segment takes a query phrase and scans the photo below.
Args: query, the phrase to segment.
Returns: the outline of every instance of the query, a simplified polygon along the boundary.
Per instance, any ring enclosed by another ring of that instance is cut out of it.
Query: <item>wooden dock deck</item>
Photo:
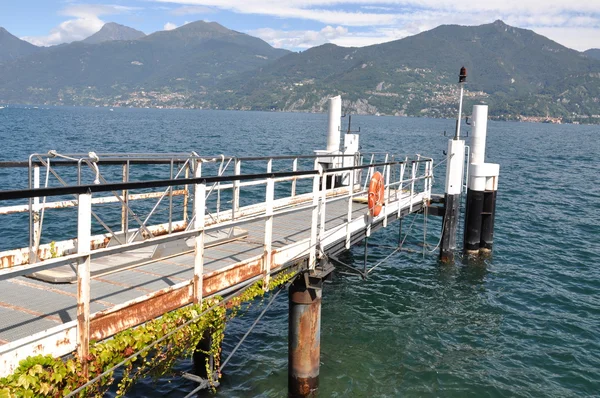
[[[311,270],[321,255],[334,255],[348,248],[374,231],[407,214],[420,211],[431,199],[432,160],[418,160],[361,165],[329,171],[275,173],[245,177],[246,182],[260,180],[266,187],[266,200],[261,203],[236,208],[236,194],[244,183],[238,170],[234,176],[201,177],[197,174],[184,182],[196,187],[195,209],[198,216],[189,224],[193,228],[119,246],[88,250],[80,243],[75,243],[81,251],[61,257],[35,263],[0,268],[0,376],[11,373],[21,360],[31,355],[44,354],[63,356],[81,349],[82,333],[90,340],[99,341],[200,299],[233,291],[250,282],[255,281],[292,266]],[[121,261],[136,250],[150,250],[158,245],[181,242],[191,238],[193,243],[189,250],[143,261],[103,272],[94,272],[96,262]],[[356,178],[367,179],[370,173],[378,168],[386,175],[386,202],[381,215],[372,217],[366,204],[355,202],[356,197],[365,195],[364,183]],[[205,195],[210,184],[224,184],[229,180],[234,182],[219,188],[233,191],[232,217],[215,220],[204,214],[207,205]],[[94,191],[119,191],[138,187],[113,184],[66,188],[55,192],[42,188],[39,193],[0,192],[0,200],[69,193],[79,195],[79,217],[82,217],[82,196],[89,195],[89,204]],[[273,193],[276,182],[306,177],[313,180],[313,192],[303,195],[293,195],[283,200],[274,200]],[[29,276],[33,273],[59,267],[72,268],[77,283],[49,283]],[[206,244],[206,234],[231,231],[232,227],[243,230],[241,236],[212,246]],[[347,187],[324,189],[328,175],[344,175],[358,182],[353,189]],[[181,180],[167,182],[140,183],[139,187],[166,187],[181,184]],[[79,240],[91,241],[89,229],[82,233],[79,228]],[[395,180],[390,182],[390,169],[398,167]],[[86,293],[86,269],[89,280],[87,298]],[[425,166],[421,176],[419,167],[421,163]],[[193,281],[200,274],[200,283]],[[358,170],[368,171],[359,176]],[[412,174],[405,178],[405,170]],[[422,183],[419,190],[414,183]]]

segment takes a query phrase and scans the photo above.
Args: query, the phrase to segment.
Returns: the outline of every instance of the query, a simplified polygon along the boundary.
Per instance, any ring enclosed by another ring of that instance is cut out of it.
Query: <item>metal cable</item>
[[[218,307],[223,305],[232,299],[242,294],[250,286],[255,282],[251,281],[242,286],[239,290],[227,298],[212,306],[205,310],[195,317],[186,322],[152,343],[136,352],[106,371],[92,379],[65,396],[65,398],[73,397],[87,387],[92,385],[102,378],[108,375],[143,352],[147,351],[159,343],[164,341],[178,331],[196,321],[207,313]]]
[[[294,281],[295,277],[283,287],[278,290],[271,298],[263,310],[247,331],[220,366],[218,372],[220,373],[230,360],[248,336],[256,326],[261,319],[272,304],[280,292],[288,288],[290,284]],[[209,385],[208,380],[202,380],[201,384],[183,398],[190,398],[200,391],[206,389]]]
[[[402,250],[403,245],[410,232],[417,217],[417,214],[415,214],[407,232],[399,247],[393,252],[368,270],[367,273],[368,274],[378,267],[382,264],[394,254],[399,251]]]
[[[250,328],[245,334],[234,348],[226,359],[219,368],[220,373],[226,365],[247,337],[255,327],[279,294],[281,291],[285,290],[292,284],[296,277],[294,277],[284,286],[277,291],[271,298],[261,313],[257,318]]]

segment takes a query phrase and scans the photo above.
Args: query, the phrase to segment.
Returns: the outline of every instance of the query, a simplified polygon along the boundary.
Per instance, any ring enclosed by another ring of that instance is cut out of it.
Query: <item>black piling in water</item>
[[[207,364],[209,369],[214,369],[214,359],[212,355],[207,354],[207,352],[210,352],[212,343],[212,332],[210,329],[206,329],[201,340],[198,344],[192,356],[193,362],[193,373],[197,376],[207,380],[209,375],[207,369]]]
[[[289,286],[289,325],[288,348],[289,353],[288,376],[288,393],[290,398],[315,397],[317,393],[319,385],[320,345],[320,327],[322,290],[306,286],[306,279],[299,277]]]
[[[494,226],[496,202],[496,195],[497,191],[484,191],[482,217],[481,230],[480,251],[484,254],[488,254],[492,251],[493,245]]]
[[[446,263],[450,263],[454,261],[454,251],[457,247],[456,240],[459,216],[460,204],[460,194],[446,194],[444,199],[445,205],[444,203],[445,208],[443,220],[442,237],[440,244],[440,261]]]
[[[464,253],[470,255],[478,254],[480,248],[482,225],[482,216],[484,204],[484,192],[468,189],[467,194],[465,216],[464,241]]]
[[[398,241],[398,247],[399,249],[402,245],[402,229],[403,217],[400,217],[399,220]]]

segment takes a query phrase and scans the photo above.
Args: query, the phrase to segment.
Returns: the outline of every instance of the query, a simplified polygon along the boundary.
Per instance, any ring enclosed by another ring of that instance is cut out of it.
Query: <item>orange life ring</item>
[[[377,171],[373,175],[370,181],[368,192],[368,207],[370,212],[372,216],[378,216],[380,213],[384,204],[384,184],[383,177],[381,173]]]

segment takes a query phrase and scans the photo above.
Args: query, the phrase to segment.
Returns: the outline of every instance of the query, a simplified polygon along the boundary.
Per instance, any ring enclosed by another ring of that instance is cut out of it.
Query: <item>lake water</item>
[[[436,253],[423,253],[423,217],[416,218],[406,245],[413,250],[394,255],[366,281],[340,274],[323,292],[321,347],[321,397],[588,397],[600,395],[600,126],[585,126],[490,122],[488,128],[487,161],[501,164],[493,257],[483,265],[439,266]],[[225,154],[234,156],[307,153],[325,147],[327,115],[214,111],[70,108],[29,109],[9,107],[0,111],[0,160],[26,160],[29,154],[54,149],[63,152],[197,152],[203,155]],[[216,397],[286,397],[287,388],[287,294],[282,294],[228,365]],[[453,131],[453,120],[355,116],[352,125],[361,128],[362,151],[390,151],[401,154],[420,153],[441,161],[448,142],[442,131]],[[178,378],[140,383],[129,395],[133,397],[182,396],[194,388],[195,384]],[[257,304],[248,314],[229,323],[223,352],[226,356],[261,309]],[[0,170],[0,189],[26,187],[26,177]],[[397,225],[377,233],[372,240],[393,246],[397,239]],[[427,228],[429,245],[435,246],[439,238],[440,220],[430,216]],[[353,247],[347,259],[362,267],[362,247]],[[443,193],[444,166],[437,168],[434,192]],[[369,261],[373,264],[387,255],[389,250],[372,248]],[[188,370],[191,362],[183,358],[177,369]],[[11,235],[3,228],[0,239],[7,243]],[[404,223],[406,233],[412,216]]]

